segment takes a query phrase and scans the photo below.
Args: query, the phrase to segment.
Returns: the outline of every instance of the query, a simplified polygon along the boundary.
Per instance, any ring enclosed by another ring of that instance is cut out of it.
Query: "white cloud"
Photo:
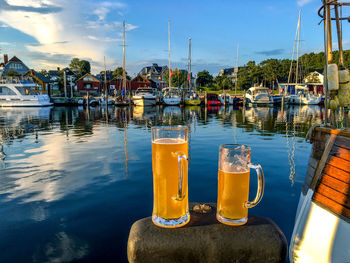
[[[43,60],[29,61],[35,69],[44,66],[54,68],[57,66],[65,66],[68,64],[57,64],[58,59],[62,57],[62,63],[66,63],[67,57],[74,57],[83,58],[89,60],[92,65],[103,65],[103,57],[112,42],[119,41],[121,37],[121,21],[111,20],[106,20],[108,12],[121,10],[126,8],[125,4],[118,2],[108,2],[96,3],[92,0],[78,0],[74,1],[64,0],[7,0],[7,9],[0,10],[0,25],[1,22],[26,34],[31,36],[37,40],[38,44],[30,44],[25,46],[29,54],[43,54]],[[127,30],[132,30],[138,27],[127,23]],[[90,15],[95,12],[97,16],[95,21]],[[92,67],[94,72],[101,69]],[[53,58],[57,58],[51,61],[48,59]]]
[[[316,0],[298,0],[297,2],[298,6],[303,6],[312,2]]]

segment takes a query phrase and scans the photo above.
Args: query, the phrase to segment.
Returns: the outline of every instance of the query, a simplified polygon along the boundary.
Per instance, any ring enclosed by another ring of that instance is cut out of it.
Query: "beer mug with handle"
[[[152,220],[157,226],[171,228],[180,227],[188,223],[190,219],[188,204],[188,163],[187,159],[188,155],[188,131],[187,127],[155,127],[151,129],[152,139],[152,158],[153,178],[154,198]]]
[[[264,176],[263,171],[260,165],[254,165],[250,163],[251,157],[251,148],[245,145],[231,144],[225,144],[220,146],[219,150],[218,177],[218,189],[217,212],[217,218],[221,223],[229,225],[242,225],[246,223],[248,218],[248,208],[251,208],[257,205],[262,199],[264,191]],[[256,171],[258,180],[257,194],[253,201],[248,201],[249,195],[249,185],[250,169],[254,169]]]

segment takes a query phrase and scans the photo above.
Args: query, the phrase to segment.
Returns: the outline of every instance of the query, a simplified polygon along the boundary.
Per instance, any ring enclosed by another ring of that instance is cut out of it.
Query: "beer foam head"
[[[222,145],[220,146],[219,157],[219,170],[221,170],[225,172],[236,172],[234,173],[248,172],[249,170],[248,165],[250,162],[250,147],[243,145],[238,145],[233,144],[229,145]]]

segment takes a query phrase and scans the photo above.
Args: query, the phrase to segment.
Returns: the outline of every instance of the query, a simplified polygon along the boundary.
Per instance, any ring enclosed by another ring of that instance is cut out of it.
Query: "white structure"
[[[271,100],[270,99],[269,93],[269,89],[265,87],[250,87],[245,94],[246,102],[246,103],[259,106],[259,105],[263,106],[268,106],[273,104]]]
[[[39,95],[30,88],[37,87],[37,85],[32,83],[27,84],[19,83],[0,83],[0,107],[36,107],[51,106],[54,104],[50,102],[50,99],[48,95]]]
[[[135,106],[154,106],[156,103],[156,97],[153,92],[152,88],[138,88],[135,94],[132,99]]]
[[[324,76],[320,73],[316,71],[309,73],[304,79],[304,83],[317,84],[318,84],[322,85],[324,80]]]
[[[166,88],[163,96],[163,100],[164,104],[169,105],[179,105],[181,101],[181,97],[177,88]]]
[[[306,105],[317,105],[321,103],[322,99],[321,95],[318,96],[310,93],[308,88],[303,86],[296,85],[295,88],[295,95],[289,95],[287,100],[289,104]]]

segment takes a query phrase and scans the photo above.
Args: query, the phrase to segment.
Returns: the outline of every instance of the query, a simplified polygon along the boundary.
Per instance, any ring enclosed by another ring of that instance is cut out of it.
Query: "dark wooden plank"
[[[345,183],[333,177],[326,174],[323,174],[322,178],[321,176],[320,184],[323,184],[341,193],[346,195],[350,195],[350,184]]]
[[[339,192],[323,184],[319,184],[315,192],[316,192],[323,195],[332,200],[343,206],[348,207],[346,208],[350,209],[350,193],[349,193],[346,195]]]
[[[350,150],[350,138],[342,136],[338,136],[335,142],[335,144],[336,146]]]
[[[328,160],[328,164],[338,168],[347,172],[350,172],[350,161],[345,160],[338,157],[333,156],[329,156]]]
[[[322,172],[327,163],[327,161],[329,158],[329,154],[331,150],[332,149],[337,135],[335,134],[331,134],[326,144],[324,151],[320,160],[317,165],[315,172],[315,174],[312,180],[310,187],[311,189],[315,189],[316,186],[322,174]],[[336,158],[338,157],[333,157]]]
[[[348,161],[350,161],[350,150],[348,149],[337,146],[333,146],[333,147],[330,153],[331,155],[344,159]]]
[[[328,163],[323,172],[324,173],[335,178],[344,182],[348,184],[350,184],[350,173],[346,172],[345,171],[333,166],[329,164]]]
[[[331,210],[336,213],[344,216],[350,219],[350,209],[347,208],[334,201],[323,195],[319,193],[315,192],[312,199],[323,205]]]

